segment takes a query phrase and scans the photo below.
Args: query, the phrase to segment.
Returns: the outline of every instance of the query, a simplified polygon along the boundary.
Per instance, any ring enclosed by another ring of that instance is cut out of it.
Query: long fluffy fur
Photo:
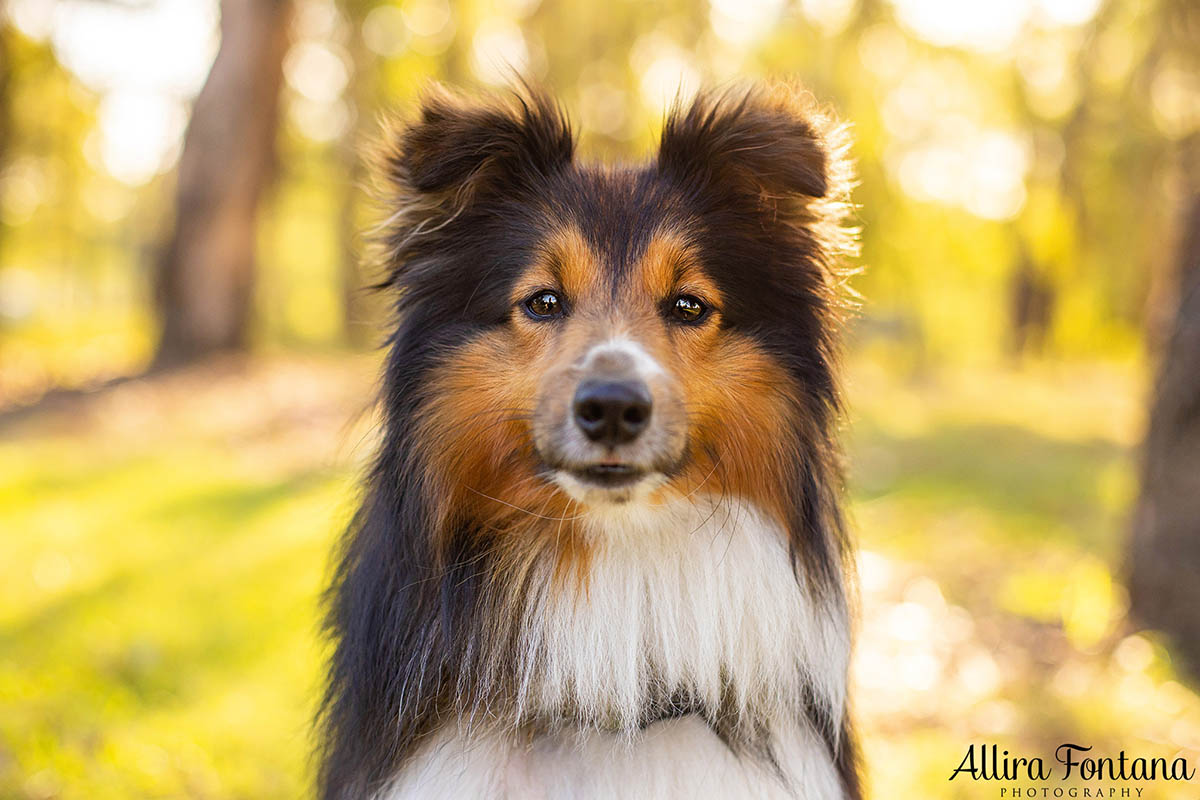
[[[389,191],[382,249],[399,312],[384,376],[384,437],[361,508],[344,541],[330,592],[328,630],[335,644],[322,716],[321,793],[327,800],[454,795],[441,755],[474,741],[457,774],[493,796],[523,796],[521,780],[532,780],[548,796],[597,796],[620,769],[649,798],[686,790],[696,772],[654,773],[688,749],[719,761],[700,744],[706,730],[737,770],[758,770],[750,786],[771,782],[783,796],[859,796],[845,687],[849,642],[849,547],[840,509],[841,473],[837,442],[837,334],[844,311],[844,261],[853,239],[841,222],[849,203],[844,134],[802,92],[780,86],[707,94],[670,114],[656,161],[641,169],[610,172],[576,166],[571,129],[556,104],[528,90],[507,101],[467,101],[439,90],[426,97],[419,118],[402,129],[382,161]],[[682,231],[724,294],[722,329],[769,369],[757,395],[770,395],[777,435],[761,436],[759,420],[744,420],[739,375],[691,421],[698,443],[689,450],[696,475],[677,478],[685,488],[655,503],[582,511],[538,472],[528,431],[530,406],[493,403],[469,414],[453,393],[453,366],[487,357],[486,343],[503,340],[510,311],[508,291],[542,249],[547,231],[573,225],[607,264],[625,263],[665,229]]]

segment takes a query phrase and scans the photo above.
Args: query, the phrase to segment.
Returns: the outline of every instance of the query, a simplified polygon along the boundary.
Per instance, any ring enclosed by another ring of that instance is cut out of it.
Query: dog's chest
[[[703,500],[649,514],[637,512],[595,521],[596,551],[583,584],[563,587],[549,571],[521,605],[517,652],[484,670],[478,695],[502,699],[443,726],[414,754],[383,799],[477,797],[491,800],[712,797],[836,799],[842,795],[828,744],[811,726],[806,710],[815,704],[826,718],[841,723],[849,642],[843,603],[815,599],[791,565],[783,532],[753,507],[733,502],[707,506]],[[691,714],[642,726],[663,698],[684,697],[710,715],[765,734],[771,757],[739,757],[700,715]],[[546,720],[556,732],[529,739],[517,731]],[[472,719],[483,723],[471,736],[464,733]]]
[[[582,728],[635,730],[663,698],[684,697],[710,712],[742,719],[785,716],[807,703],[816,703],[829,719],[841,721],[849,647],[845,607],[839,598],[816,598],[792,567],[784,533],[751,505],[729,502],[709,506],[703,499],[682,506],[595,521],[597,546],[584,577],[564,587],[549,574],[528,594],[521,613],[520,648],[504,670],[516,665],[515,704],[521,716],[559,718],[565,708]]]
[[[567,734],[521,743],[508,736],[490,734],[467,737],[455,729],[446,728],[424,746],[414,761],[378,800],[448,800],[468,797],[483,800],[664,800],[676,798],[754,798],[764,800],[834,800],[842,796],[839,779],[823,740],[804,726],[783,729],[776,742],[778,769],[756,759],[740,759],[695,716],[656,723],[631,738],[613,734]]]

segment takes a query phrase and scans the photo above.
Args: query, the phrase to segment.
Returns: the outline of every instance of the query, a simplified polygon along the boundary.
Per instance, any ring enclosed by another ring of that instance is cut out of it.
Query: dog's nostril
[[[588,402],[581,405],[577,413],[581,420],[588,422],[595,422],[602,421],[604,414],[604,409],[602,405],[596,402]]]
[[[646,428],[651,414],[652,402],[647,387],[641,381],[584,381],[577,390],[573,407],[576,423],[590,440],[613,445],[629,442],[635,438]]]

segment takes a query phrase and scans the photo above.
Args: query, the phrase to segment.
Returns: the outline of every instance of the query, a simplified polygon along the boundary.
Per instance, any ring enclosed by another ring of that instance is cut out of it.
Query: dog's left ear
[[[719,93],[702,93],[687,108],[674,108],[664,125],[658,157],[659,169],[695,191],[730,188],[767,201],[824,197],[831,191],[830,156],[823,132],[826,125],[807,96],[787,85]]]

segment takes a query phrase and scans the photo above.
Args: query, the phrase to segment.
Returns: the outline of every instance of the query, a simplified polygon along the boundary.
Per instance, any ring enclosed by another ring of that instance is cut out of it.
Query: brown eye
[[[671,304],[670,311],[672,316],[679,321],[689,323],[694,323],[704,319],[709,309],[701,300],[693,295],[678,295]]]
[[[562,304],[558,295],[554,292],[546,290],[540,290],[525,301],[525,308],[534,318],[552,318],[562,315]]]

